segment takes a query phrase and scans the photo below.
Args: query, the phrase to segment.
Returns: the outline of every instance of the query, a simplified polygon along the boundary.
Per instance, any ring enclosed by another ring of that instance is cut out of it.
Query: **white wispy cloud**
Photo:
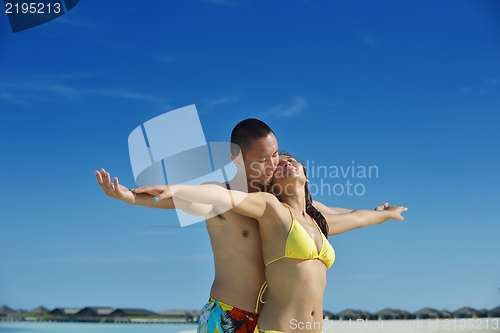
[[[26,98],[47,99],[46,93],[50,93],[70,99],[80,98],[86,95],[100,95],[115,98],[133,100],[150,102],[161,106],[166,104],[168,102],[165,98],[146,93],[135,92],[119,89],[83,89],[67,84],[45,82],[33,83],[18,83],[0,82],[0,87],[2,87],[6,90],[11,92],[7,93],[4,92],[4,99],[9,100],[5,97],[9,96],[11,97],[18,95],[14,92],[18,91],[30,93],[37,93],[34,95],[23,96]],[[22,98],[18,97],[19,101]],[[42,92],[46,94],[39,94]]]
[[[206,106],[205,104],[204,109],[210,109],[218,106],[237,101],[239,100],[240,94],[238,93],[233,93],[233,94],[219,98],[206,101]]]
[[[56,23],[64,25],[68,25],[76,27],[84,28],[89,29],[95,29],[99,28],[99,25],[94,22],[79,20],[75,20],[73,16],[69,17],[68,18],[66,14],[65,16],[61,16],[54,20]]]
[[[480,83],[462,87],[458,90],[462,93],[471,93],[482,94],[490,92],[491,89],[500,82],[500,80],[495,78],[492,79],[486,80],[485,80]]]
[[[119,90],[111,90],[95,89],[93,90],[83,90],[82,89],[83,93],[100,95],[125,99],[137,100],[144,101],[161,104],[165,102],[165,99],[150,94],[144,93],[139,93],[127,91]]]
[[[35,98],[39,100],[43,100],[47,99],[47,95],[39,93],[51,93],[59,95],[62,95],[67,98],[75,98],[81,95],[81,91],[75,88],[68,85],[53,83],[46,82],[42,83],[20,83],[0,82],[0,87],[4,88],[7,92],[8,90],[11,95],[17,96],[17,98],[21,98],[28,99]],[[35,95],[30,95],[31,93],[35,93]]]
[[[366,44],[370,45],[371,47],[375,47],[379,42],[380,41],[372,37],[365,34],[361,34],[361,36]]]
[[[13,104],[26,105],[29,103],[26,103],[24,99],[17,97],[14,96],[8,93],[2,92],[4,93],[0,93],[0,100],[3,100]]]
[[[284,117],[288,117],[293,116],[299,113],[306,107],[306,103],[304,99],[300,96],[295,96],[294,98],[293,96],[291,103],[287,105],[285,104],[281,104],[276,106],[271,109],[268,113]]]

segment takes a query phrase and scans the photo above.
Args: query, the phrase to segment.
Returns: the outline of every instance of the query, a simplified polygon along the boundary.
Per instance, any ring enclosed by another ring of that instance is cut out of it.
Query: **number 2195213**
[[[52,14],[50,13],[59,14],[61,11],[61,3],[39,3],[33,2],[27,3],[5,3],[5,14],[18,14],[20,13],[25,14],[29,13],[32,14]]]

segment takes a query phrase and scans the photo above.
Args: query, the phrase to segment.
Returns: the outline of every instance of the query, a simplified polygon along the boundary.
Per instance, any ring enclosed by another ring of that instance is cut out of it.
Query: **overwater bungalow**
[[[467,307],[463,307],[453,312],[453,318],[484,318],[488,316],[488,311],[485,309],[481,310],[477,310],[473,308]]]
[[[414,313],[414,317],[417,319],[434,319],[443,318],[443,314],[439,311],[435,309],[427,307],[415,312]]]
[[[397,315],[397,313],[393,310],[389,308],[385,308],[375,313],[375,315],[376,319],[381,320],[386,320],[395,319],[395,318]]]
[[[77,321],[82,322],[102,322],[113,321],[110,315],[115,309],[111,307],[85,307],[76,313]]]
[[[201,311],[193,310],[166,310],[162,311],[157,312],[161,317],[167,321],[172,322],[197,322],[201,313]]]
[[[5,320],[10,320],[15,321],[24,320],[25,314],[26,316],[27,311],[22,309],[14,310],[10,308],[7,306],[4,306],[0,307],[0,319]]]
[[[115,317],[126,317],[124,316],[133,317],[133,316],[137,317],[158,316],[158,313],[150,311],[145,309],[135,308],[116,308],[108,315]]]
[[[49,315],[50,312],[51,311],[43,306],[39,306],[27,312],[24,317],[24,320],[29,321],[46,321]]]
[[[410,319],[415,319],[415,316],[411,313],[407,311],[398,309],[395,309],[394,311],[396,314],[396,318],[393,319],[405,319],[403,320]]]
[[[51,316],[48,318],[52,321],[76,321],[77,316],[75,315],[82,309],[80,308],[56,308],[48,313]]]
[[[449,311],[445,309],[444,309],[440,311],[442,315],[442,318],[447,319],[453,318],[453,314]]]
[[[323,310],[323,319],[328,320],[333,320],[338,319],[338,315],[335,314],[329,311],[325,310]]]
[[[500,306],[497,307],[488,311],[488,317],[492,318],[496,317],[494,318],[499,318],[500,316]]]
[[[39,306],[29,311],[28,314],[40,315],[44,315],[49,313],[51,311],[43,306]]]
[[[1,306],[0,307],[0,318],[6,318],[9,313],[11,313],[15,312],[14,310],[5,305]]]
[[[338,320],[350,320],[367,319],[371,319],[372,315],[371,313],[364,311],[349,309],[347,309],[337,313]]]
[[[373,319],[384,320],[388,320],[407,319],[412,319],[416,316],[406,311],[397,309],[385,308],[375,313]]]

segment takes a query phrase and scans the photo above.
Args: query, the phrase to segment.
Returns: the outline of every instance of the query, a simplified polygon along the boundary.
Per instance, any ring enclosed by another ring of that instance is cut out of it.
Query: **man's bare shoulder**
[[[242,217],[242,216],[236,213],[232,212],[232,210],[225,210],[227,209],[220,210],[218,207],[214,206],[209,216],[206,216],[206,220],[208,224],[215,222],[222,222],[227,221],[228,218],[234,220],[234,219],[238,219],[238,217]],[[227,182],[210,181],[208,182],[203,183],[200,185],[216,185],[224,188],[228,190],[230,189],[230,184]]]

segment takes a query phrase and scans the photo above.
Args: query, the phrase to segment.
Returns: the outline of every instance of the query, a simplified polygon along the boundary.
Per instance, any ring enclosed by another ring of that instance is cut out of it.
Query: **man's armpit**
[[[224,213],[220,211],[217,207],[213,206],[213,208],[211,212],[211,217],[215,217],[219,218],[219,219],[224,221],[227,220],[223,217],[222,213]]]

